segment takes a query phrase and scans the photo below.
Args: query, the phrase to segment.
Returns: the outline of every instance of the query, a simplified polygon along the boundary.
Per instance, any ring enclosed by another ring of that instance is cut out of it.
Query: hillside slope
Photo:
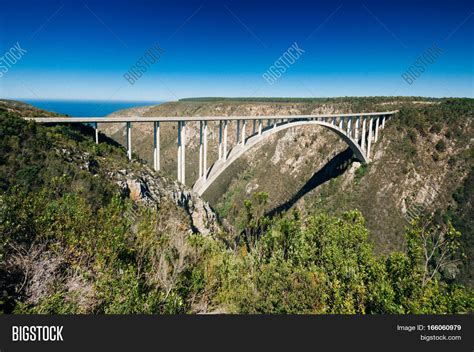
[[[138,162],[129,163],[123,149],[111,140],[94,145],[92,128],[85,126],[43,126],[21,120],[19,116],[32,115],[53,116],[23,103],[5,102],[0,107],[0,257],[0,286],[4,291],[0,303],[1,310],[7,312],[12,310],[42,312],[66,310],[80,312],[101,312],[124,309],[118,300],[122,289],[132,289],[134,285],[150,285],[133,271],[137,263],[133,259],[138,251],[143,230],[156,222],[155,232],[161,234],[162,266],[155,274],[162,274],[163,286],[169,280],[177,280],[168,271],[176,260],[182,260],[189,250],[185,243],[187,238],[193,234],[212,235],[219,233],[220,228],[215,215],[208,204],[181,185],[158,174]],[[174,275],[181,274],[186,268],[182,262]],[[148,304],[145,297],[137,297],[137,304]],[[115,284],[117,292],[109,291]]]
[[[116,115],[140,113],[146,116],[204,116],[312,114],[375,111],[401,109],[401,113],[389,123],[374,147],[373,162],[367,169],[352,160],[352,156],[346,145],[332,133],[321,127],[303,127],[290,129],[272,137],[269,141],[257,146],[229,168],[204,195],[223,218],[235,225],[244,200],[253,193],[263,191],[269,194],[267,210],[271,215],[295,207],[310,212],[315,210],[337,214],[357,207],[362,211],[378,251],[387,253],[395,249],[401,249],[404,241],[402,234],[407,223],[405,214],[411,203],[424,203],[426,196],[420,190],[432,185],[437,189],[436,197],[429,205],[430,211],[445,212],[453,201],[452,195],[469,173],[471,165],[473,100],[457,99],[393,98],[362,98],[271,100],[264,101],[239,99],[193,99],[169,103],[136,111],[117,112]],[[162,123],[162,170],[171,177],[176,176],[176,125]],[[150,124],[135,124],[133,141],[134,149],[139,156],[151,163],[152,145]],[[187,184],[192,184],[197,177],[198,129],[196,124],[190,124],[188,129],[187,162]],[[210,124],[210,163],[217,158],[217,124]],[[124,141],[123,125],[102,126],[104,132],[120,142]],[[235,143],[235,125],[231,124],[229,130],[230,144]],[[247,126],[249,134],[253,126]]]

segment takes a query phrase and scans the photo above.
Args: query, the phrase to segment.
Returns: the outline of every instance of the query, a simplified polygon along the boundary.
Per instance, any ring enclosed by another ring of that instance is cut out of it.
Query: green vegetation
[[[368,165],[366,164],[362,164],[361,166],[356,169],[355,174],[355,180],[357,183],[360,182],[361,178],[367,173],[368,169]]]
[[[336,103],[347,102],[351,103],[363,101],[368,102],[373,104],[376,103],[398,101],[406,102],[417,101],[435,101],[440,99],[421,97],[409,97],[402,96],[398,97],[342,97],[320,98],[302,98],[280,97],[237,97],[233,98],[227,97],[205,97],[187,98],[179,99],[180,102],[269,102],[292,103]]]
[[[358,211],[345,212],[340,219],[323,215],[313,215],[304,220],[295,212],[280,220],[271,222],[251,250],[237,250],[238,255],[228,254],[218,261],[216,268],[205,266],[212,272],[222,272],[216,288],[218,303],[226,305],[230,311],[248,313],[421,313],[463,312],[472,311],[474,302],[472,292],[455,285],[449,285],[434,275],[428,278],[421,255],[425,249],[422,239],[426,232],[415,226],[407,233],[409,245],[406,252],[395,252],[387,257],[376,257],[368,240],[364,220]],[[455,248],[456,236],[450,240],[451,248]]]
[[[456,273],[472,252],[472,195],[474,180],[471,172],[452,194],[454,202],[448,210],[433,217],[422,216],[410,224],[404,232],[406,247],[383,255],[375,251],[365,219],[360,210],[342,210],[334,217],[319,208],[304,212],[295,210],[270,218],[265,215],[270,197],[268,193],[256,192],[237,209],[235,232],[216,233],[206,236],[192,231],[181,208],[164,199],[152,205],[136,203],[111,180],[110,171],[116,169],[142,168],[140,164],[128,163],[123,149],[108,141],[97,146],[93,143],[92,130],[87,127],[57,126],[46,127],[19,119],[15,114],[0,109],[0,284],[3,290],[0,300],[0,310],[5,313],[149,313],[157,314],[211,312],[244,313],[338,313],[348,314],[401,313],[465,313],[474,311],[474,291],[461,285]],[[418,137],[431,130],[416,113],[401,112],[401,119],[408,119],[394,126],[404,132],[415,129]],[[331,194],[341,188],[342,178],[331,180],[322,194],[326,205]],[[373,173],[372,167],[359,167],[355,173],[361,187]],[[456,156],[458,161],[472,160],[472,150]],[[445,122],[439,119],[436,135],[446,133]],[[228,212],[236,201],[232,195],[223,209]],[[341,200],[345,207],[352,205],[352,195]]]

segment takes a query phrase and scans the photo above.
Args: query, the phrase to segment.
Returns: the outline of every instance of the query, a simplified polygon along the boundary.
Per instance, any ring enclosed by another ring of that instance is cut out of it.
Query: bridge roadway
[[[364,163],[370,162],[371,145],[378,140],[379,130],[384,128],[386,121],[399,111],[337,114],[303,115],[242,116],[203,116],[183,117],[179,116],[159,117],[25,117],[25,119],[47,124],[68,123],[85,123],[92,124],[95,129],[95,142],[99,143],[98,123],[125,123],[127,135],[126,141],[127,157],[132,160],[132,123],[153,123],[154,137],[153,136],[154,149],[153,162],[155,170],[160,170],[160,123],[178,123],[178,147],[177,178],[179,182],[185,184],[185,162],[186,128],[187,122],[200,122],[199,161],[199,177],[192,189],[201,196],[217,177],[233,162],[252,147],[276,132],[292,127],[307,125],[319,125],[333,131],[349,145],[357,159]],[[208,122],[219,122],[219,128],[218,160],[208,168],[207,159]],[[236,145],[229,151],[227,137],[227,127],[230,122],[236,122]],[[246,126],[248,121],[253,121],[253,129],[250,135],[246,136]],[[266,127],[262,126],[266,120]]]

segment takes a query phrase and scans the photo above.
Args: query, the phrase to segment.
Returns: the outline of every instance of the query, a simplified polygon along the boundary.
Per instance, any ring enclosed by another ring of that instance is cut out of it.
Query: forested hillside
[[[306,207],[292,206],[273,214],[275,197],[258,186],[230,198],[240,181],[255,182],[252,174],[230,181],[232,187],[216,200],[220,220],[205,202],[167,175],[154,172],[142,161],[128,162],[123,147],[103,136],[101,144],[95,146],[91,127],[44,126],[22,120],[18,111],[0,106],[0,284],[3,289],[0,309],[6,313],[313,313],[458,313],[474,311],[473,289],[462,286],[458,271],[472,247],[472,163],[471,129],[472,101],[437,101],[438,115],[431,112],[436,104],[408,107],[400,113],[400,119],[383,133],[399,132],[399,139],[383,139],[377,150],[384,151],[367,170],[355,164],[351,180],[342,175],[334,179],[356,194],[369,184],[383,158],[398,150],[399,161],[408,154],[407,173],[423,160],[423,170],[427,170],[436,158],[446,163],[447,175],[455,176],[449,189],[443,192],[443,205],[410,223],[400,233],[387,226],[384,233],[387,238],[403,237],[403,246],[378,251],[363,208],[344,200],[344,207],[332,203],[329,194],[326,202],[313,202],[309,196]],[[402,171],[393,175],[394,186],[407,172]],[[220,197],[231,203],[225,214]],[[426,154],[433,143],[438,154]],[[336,188],[330,181],[322,186]],[[242,166],[244,175],[250,164]],[[418,148],[426,143],[426,150]],[[389,188],[383,192],[396,192]]]

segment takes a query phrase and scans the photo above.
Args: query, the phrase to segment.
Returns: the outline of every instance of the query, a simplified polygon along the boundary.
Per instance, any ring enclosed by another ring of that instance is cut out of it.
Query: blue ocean
[[[152,105],[157,105],[163,102],[151,101],[127,101],[95,100],[27,100],[24,102],[31,104],[36,107],[42,109],[62,114],[66,114],[73,117],[87,117],[91,116],[100,117],[107,115],[118,110],[141,106]]]

